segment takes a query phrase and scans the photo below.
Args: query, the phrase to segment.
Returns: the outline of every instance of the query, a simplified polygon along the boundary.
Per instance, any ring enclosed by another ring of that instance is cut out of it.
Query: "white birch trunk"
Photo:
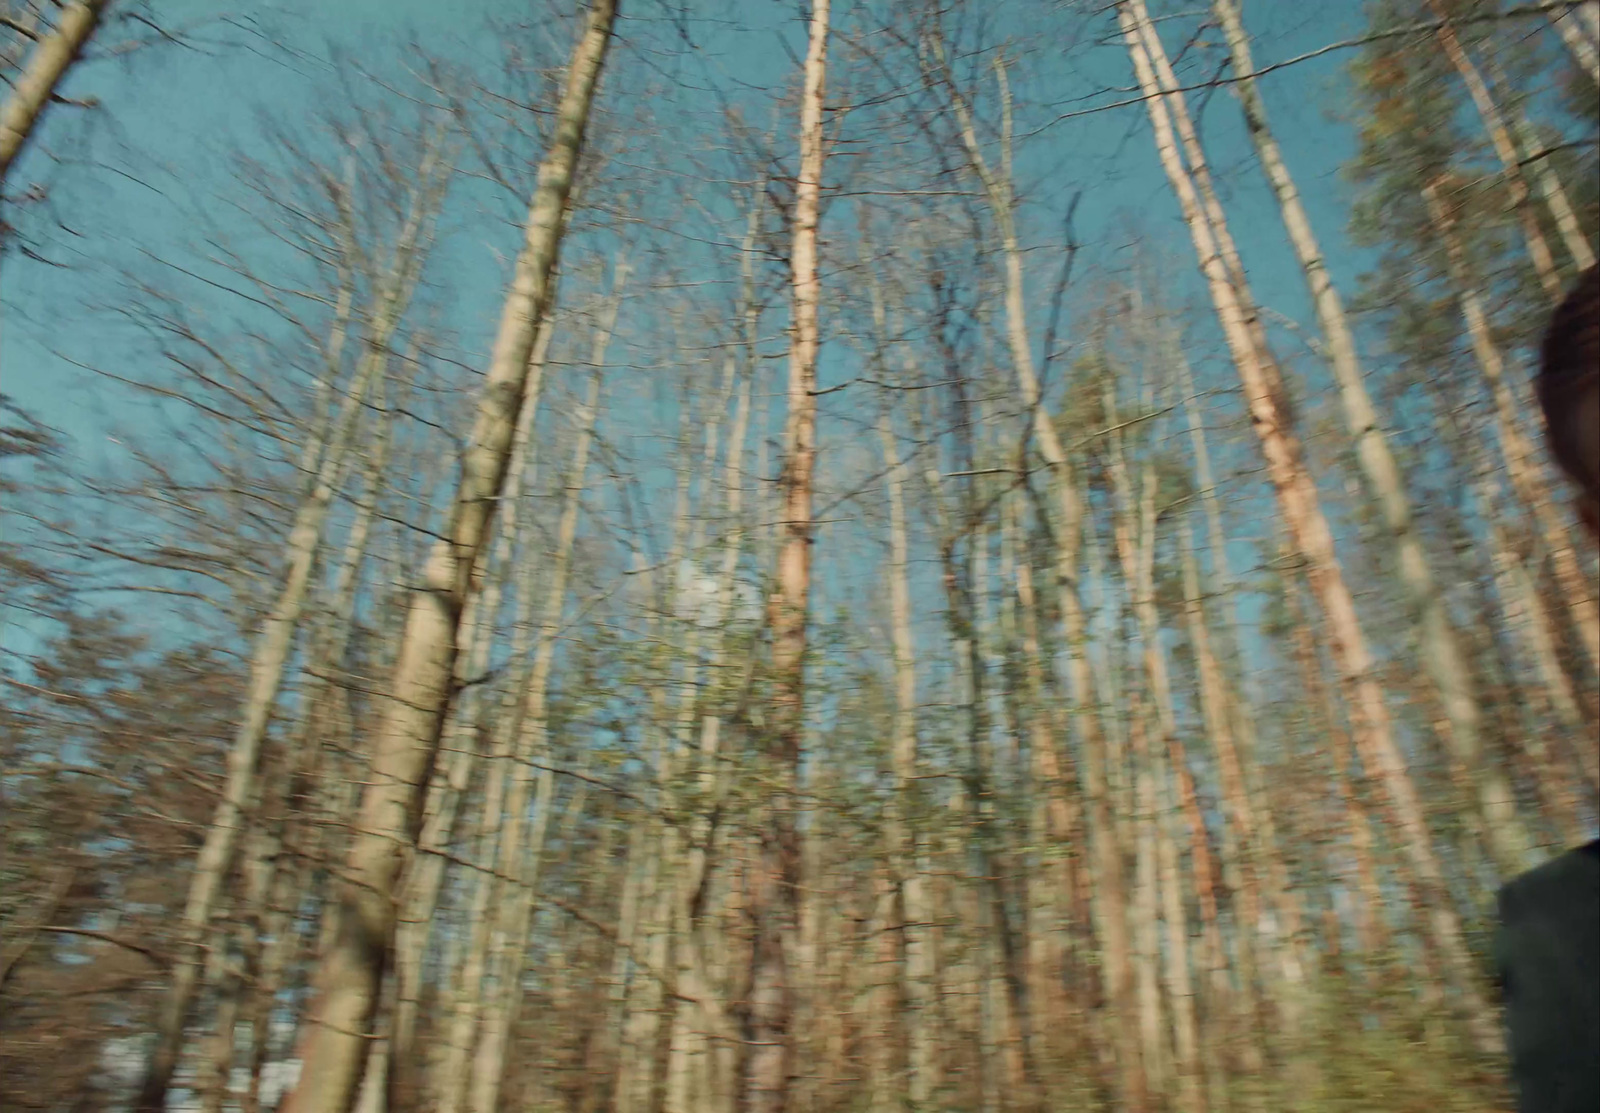
[[[30,54],[27,65],[11,84],[11,92],[0,109],[0,188],[4,187],[13,164],[25,146],[62,80],[96,30],[112,0],[78,0],[65,6],[56,17],[53,28],[38,43]]]
[[[1579,68],[1585,72],[1596,87],[1600,89],[1600,50],[1595,38],[1582,24],[1579,10],[1567,8],[1550,12],[1548,17],[1572,55]],[[1592,2],[1581,7],[1593,8],[1599,6]]]
[[[1520,156],[1502,116],[1481,74],[1461,43],[1440,0],[1428,0],[1428,6],[1440,21],[1436,35],[1447,56],[1465,84],[1500,161],[1509,199],[1519,219],[1530,258],[1546,295],[1552,305],[1558,304],[1564,296],[1563,284],[1557,272],[1553,255],[1540,227],[1523,173]]]

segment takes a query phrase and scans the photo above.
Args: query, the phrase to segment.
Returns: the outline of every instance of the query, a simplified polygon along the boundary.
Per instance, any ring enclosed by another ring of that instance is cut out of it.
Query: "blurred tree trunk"
[[[1517,814],[1514,792],[1501,770],[1483,753],[1481,708],[1473,686],[1471,670],[1436,583],[1431,563],[1416,529],[1408,494],[1367,389],[1341,298],[1331,280],[1323,254],[1269,124],[1264,103],[1253,79],[1244,79],[1234,85],[1259,161],[1278,201],[1285,229],[1304,273],[1331,368],[1338,383],[1346,421],[1368,491],[1388,529],[1400,578],[1414,613],[1421,660],[1445,712],[1445,740],[1474,782],[1477,803],[1498,868],[1507,878],[1530,866],[1530,841]],[[1254,73],[1248,37],[1241,21],[1239,0],[1213,0],[1213,8],[1228,42],[1235,74]]]
[[[1494,337],[1480,294],[1470,272],[1454,218],[1440,190],[1441,180],[1425,185],[1423,193],[1436,234],[1445,247],[1448,271],[1467,329],[1473,352],[1491,396],[1502,457],[1514,491],[1535,517],[1590,669],[1600,668],[1600,616],[1591,580],[1583,573],[1567,525],[1561,521],[1536,453],[1519,426],[1516,402],[1505,374],[1504,356]]]
[[[348,1113],[362,1076],[380,988],[394,944],[396,890],[405,846],[413,843],[455,670],[458,619],[467,598],[473,593],[490,520],[505,480],[515,424],[527,386],[528,361],[538,324],[548,311],[553,274],[559,253],[561,225],[617,8],[616,0],[593,0],[569,68],[552,139],[527,221],[527,236],[503,312],[476,420],[462,463],[462,478],[445,533],[429,557],[424,588],[413,595],[387,707],[374,744],[372,782],[362,797],[344,879],[338,883],[341,912],[338,936],[320,962],[315,1020],[301,1049],[302,1071],[284,1113]]]
[[[1338,797],[1355,867],[1354,912],[1356,936],[1369,964],[1390,961],[1385,951],[1391,941],[1379,879],[1379,849],[1375,845],[1375,825],[1370,813],[1370,775],[1356,766],[1349,736],[1338,710],[1336,693],[1326,682],[1325,671],[1318,655],[1310,617],[1300,603],[1300,587],[1286,568],[1283,589],[1295,660],[1308,708],[1329,744],[1330,763],[1333,769],[1333,788]]]
[[[479,733],[509,742],[516,717],[514,706],[503,706],[479,724],[477,684],[466,691],[439,751],[444,774],[430,782],[415,859],[406,877],[396,941],[396,1013],[390,1037],[390,1093],[401,1087],[402,1077],[415,1075],[413,1051],[422,977],[422,966],[446,869],[445,855],[475,765],[483,765],[487,796],[498,797],[509,762],[509,748],[498,750],[487,763],[475,760]],[[529,383],[516,424],[500,514],[495,525],[496,540],[483,592],[469,599],[461,620],[469,648],[456,683],[464,686],[488,672],[503,585],[511,577],[517,597],[517,616],[508,661],[525,662],[532,628],[533,571],[538,563],[526,555],[530,531],[523,516],[524,488],[532,488],[536,477],[536,444],[533,437],[554,324],[549,318],[541,325],[529,361]],[[504,813],[487,805],[477,817],[473,844],[484,844]],[[519,552],[525,554],[517,575],[512,576]],[[481,886],[493,884],[491,879],[481,875],[474,880]],[[470,997],[478,990],[462,987]]]
[[[1415,786],[1394,737],[1390,716],[1336,553],[1316,488],[1306,468],[1300,443],[1290,427],[1281,372],[1264,343],[1264,333],[1230,241],[1224,241],[1220,209],[1209,189],[1204,207],[1175,142],[1172,114],[1182,111],[1182,93],[1162,92],[1148,51],[1161,49],[1158,41],[1140,29],[1147,21],[1140,0],[1122,0],[1117,11],[1152,122],[1159,155],[1179,201],[1241,380],[1284,520],[1296,548],[1307,560],[1307,573],[1324,614],[1357,725],[1355,734],[1365,763],[1380,774],[1413,871],[1427,901],[1432,934],[1458,995],[1459,1008],[1477,1044],[1486,1053],[1499,1049],[1503,1039],[1479,988],[1459,917],[1451,901]],[[1202,164],[1191,149],[1191,168],[1198,178]]]
[[[740,1108],[747,1113],[782,1113],[788,1101],[794,1064],[795,970],[791,969],[799,917],[801,866],[794,798],[805,723],[805,658],[811,572],[813,470],[815,462],[815,395],[820,290],[817,266],[817,233],[824,154],[824,87],[831,0],[812,0],[808,48],[804,64],[799,133],[800,156],[793,207],[791,256],[792,310],[788,404],[781,476],[783,537],[777,560],[776,591],[768,607],[772,642],[773,704],[763,768],[772,783],[751,912],[756,933],[752,955],[746,1056]]]
[[[889,397],[878,427],[884,462],[890,550],[888,570],[895,701],[890,754],[894,785],[886,807],[885,836],[898,914],[896,972],[900,985],[906,1078],[903,1097],[919,1110],[931,1100],[939,1079],[936,991],[931,958],[930,914],[925,876],[926,839],[921,830],[917,780],[919,768],[915,644],[912,631],[906,482],[911,465],[900,457]],[[887,309],[865,235],[861,243],[875,333],[874,348],[880,350],[890,337]],[[879,1080],[875,1109],[900,1099],[898,1089],[887,1080]],[[936,472],[926,476],[936,517],[943,517]],[[889,371],[880,352],[877,361],[886,379]]]
[[[1525,558],[1509,538],[1502,510],[1503,500],[1499,477],[1480,431],[1461,428],[1462,419],[1450,413],[1447,434],[1463,446],[1477,479],[1474,488],[1487,532],[1494,580],[1504,622],[1514,639],[1521,643],[1541,682],[1533,691],[1569,740],[1583,739],[1586,731],[1570,677],[1562,667],[1557,648],[1558,632]],[[1571,787],[1587,782],[1591,795],[1600,783],[1595,747],[1578,743],[1567,756],[1569,768],[1564,774],[1545,749],[1537,728],[1518,740],[1517,746],[1528,753],[1538,771],[1534,782],[1569,846],[1582,842],[1582,826]]]
[[[1570,257],[1573,270],[1581,273],[1596,263],[1594,250],[1583,232],[1570,198],[1555,169],[1550,162],[1525,114],[1519,110],[1513,110],[1511,123],[1516,136],[1519,165],[1528,165]],[[1502,77],[1497,80],[1504,85]]]
[[[618,313],[626,269],[619,261],[610,302],[596,330],[590,360],[592,368],[587,395],[576,421],[578,433],[573,459],[564,484],[565,498],[550,566],[546,601],[522,713],[506,815],[502,827],[497,872],[504,880],[493,910],[496,917],[489,1000],[486,1004],[472,1090],[472,1113],[495,1113],[506,1068],[507,1049],[522,997],[522,977],[553,798],[553,775],[548,740],[548,691],[565,605],[573,549],[582,506],[588,460],[597,422],[605,355]],[[522,831],[528,809],[528,790],[538,773],[533,823],[524,847]]]
[[[1064,769],[1059,747],[1066,736],[1064,711],[1043,666],[1047,654],[1040,633],[1039,600],[1034,588],[1032,551],[1023,535],[1021,495],[1003,499],[1004,525],[1015,553],[1013,572],[1017,617],[1016,645],[1025,682],[1019,728],[1028,739],[1036,787],[1042,798],[1034,826],[1044,834],[1037,860],[1041,877],[1030,878],[1034,899],[1029,933],[1031,990],[1040,1036],[1050,1031],[1062,1053],[1093,1051],[1098,1040],[1086,1026],[1081,997],[1073,1000],[1064,986],[1070,980],[1081,980],[1084,955],[1077,953],[1072,937],[1076,929],[1090,927],[1086,901],[1081,898],[1088,882],[1081,846],[1086,838],[1076,769]]]
[[[219,999],[236,1001],[213,1025],[218,1074],[227,1079],[232,1068],[238,1018],[243,1011],[249,1017],[253,1046],[264,1053],[264,1030],[268,1022],[266,1001],[281,991],[281,965],[268,957],[279,945],[278,936],[292,932],[285,907],[304,893],[301,863],[293,862],[297,827],[302,838],[310,818],[296,811],[309,773],[321,764],[312,747],[321,748],[324,739],[315,731],[317,710],[328,702],[333,674],[345,657],[370,536],[382,488],[393,435],[393,415],[388,406],[384,375],[379,375],[372,385],[373,427],[367,438],[353,517],[327,598],[308,636],[309,683],[304,709],[271,774],[264,779],[260,816],[248,833],[249,845],[242,871],[243,885],[239,961],[228,969],[229,981],[218,987]],[[246,1058],[249,1097],[240,1099],[246,1104],[258,1100],[260,1056],[253,1053]]]
[[[1523,168],[1523,161],[1500,110],[1482,75],[1462,44],[1440,0],[1427,0],[1428,6],[1440,22],[1436,36],[1447,57],[1463,80],[1500,162],[1509,199],[1521,225],[1529,256],[1545,294],[1552,305],[1559,303],[1564,295],[1564,286],[1535,211]]]
[[[1596,39],[1600,37],[1583,26],[1580,12],[1585,8],[1593,9],[1600,6],[1595,0],[1588,0],[1586,4],[1551,11],[1548,16],[1580,68],[1588,75],[1595,86],[1600,87],[1600,51]]]
[[[1049,411],[1045,407],[1029,341],[1021,250],[1014,223],[1009,129],[1003,140],[1000,174],[993,170],[981,149],[970,110],[945,61],[943,43],[936,38],[929,44],[938,61],[971,169],[983,187],[998,230],[1004,265],[1007,348],[1025,405],[1031,413],[1032,431],[1049,469],[1056,502],[1057,583],[1062,613],[1063,635],[1082,737],[1085,785],[1090,798],[1094,831],[1096,918],[1118,1049],[1115,1057],[1124,1108],[1139,1113],[1147,1107],[1146,1081],[1138,1050],[1138,1034],[1120,860],[1106,781],[1106,762],[1096,707],[1095,687],[1085,649],[1087,644],[1082,604],[1078,596],[1077,548],[1082,506],[1069,461]],[[1003,65],[996,63],[1007,120],[1009,112]]]
[[[1219,765],[1224,764],[1221,752],[1234,750],[1225,681],[1212,645],[1201,593],[1200,578],[1189,521],[1184,520],[1177,527],[1184,595],[1183,606],[1191,651],[1194,655],[1202,720],[1208,737],[1219,754]],[[1203,961],[1211,1008],[1221,1017],[1231,1016],[1238,1005],[1231,990],[1230,978],[1219,925],[1217,904],[1213,889],[1215,870],[1207,845],[1208,836],[1194,799],[1192,780],[1181,755],[1173,755],[1174,784],[1180,803],[1190,815],[1192,868],[1202,924]],[[1214,1063],[1206,1068],[1215,1073]]]
[[[665,1109],[670,1113],[726,1113],[726,1095],[714,1084],[716,1050],[733,1036],[718,985],[707,970],[705,906],[715,860],[716,815],[727,783],[720,764],[723,704],[734,689],[727,678],[730,625],[736,600],[738,564],[747,540],[743,520],[744,454],[747,439],[759,320],[754,284],[754,255],[761,210],[759,200],[752,200],[741,250],[740,335],[734,342],[739,350],[727,353],[724,400],[714,413],[720,414],[737,382],[737,397],[729,431],[723,471],[723,507],[727,524],[716,588],[716,618],[712,625],[706,670],[710,695],[699,697],[697,635],[690,644],[678,722],[680,744],[698,764],[688,807],[692,816],[672,882],[669,939],[681,1003],[675,1014],[664,1071]],[[704,471],[709,483],[715,465],[716,424],[708,424]]]
[[[324,528],[366,396],[385,369],[391,341],[410,303],[448,179],[448,166],[441,158],[441,137],[436,133],[430,143],[390,258],[379,275],[364,346],[325,442],[306,446],[318,463],[295,513],[286,548],[282,586],[256,641],[247,696],[230,752],[227,784],[197,858],[182,921],[180,955],[157,1022],[157,1035],[135,1107],[140,1113],[157,1113],[165,1108],[167,1091],[182,1048],[185,1029],[198,985],[199,957],[192,952],[203,945],[216,902],[231,871],[240,830],[254,799],[261,751],[292,652],[321,547]]]
[[[61,82],[97,29],[111,4],[111,0],[77,0],[60,9],[49,32],[39,36],[24,69],[11,83],[10,93],[0,107],[0,190],[4,187],[13,164],[25,146]]]
[[[489,1075],[502,1057],[513,993],[519,993],[523,950],[516,930],[524,895],[522,879],[537,873],[539,852],[530,853],[522,843],[530,795],[536,782],[542,805],[536,811],[533,842],[541,844],[548,820],[549,771],[533,769],[542,752],[549,678],[565,603],[567,577],[596,415],[598,383],[592,379],[588,399],[575,416],[576,436],[554,551],[548,555],[546,595],[536,632],[533,628],[531,609],[521,616],[510,660],[529,662],[520,684],[511,691],[494,730],[480,830],[479,860],[487,869],[476,876],[469,935],[455,992],[450,1031],[434,1081],[435,1100],[443,1113],[486,1100],[504,1072]],[[615,300],[595,333],[593,365],[598,369],[615,320]],[[517,436],[528,434],[520,448],[529,450],[534,417],[532,395],[526,396]],[[509,503],[503,529],[515,528],[517,515]],[[513,557],[512,539],[501,533],[506,559]],[[520,481],[508,477],[506,492],[519,495]],[[543,359],[532,376],[535,389],[543,379]],[[534,349],[539,357],[549,341],[542,334]],[[513,966],[517,971],[508,987],[502,979]],[[534,586],[530,578],[521,588],[530,598]],[[525,568],[532,570],[535,562],[524,552]]]

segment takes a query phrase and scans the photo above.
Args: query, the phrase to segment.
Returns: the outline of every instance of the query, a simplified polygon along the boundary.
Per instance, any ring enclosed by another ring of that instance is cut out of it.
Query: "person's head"
[[[1600,266],[1592,266],[1584,273],[1551,318],[1543,343],[1536,391],[1545,417],[1548,449],[1555,460],[1579,488],[1578,512],[1591,533],[1600,541]]]

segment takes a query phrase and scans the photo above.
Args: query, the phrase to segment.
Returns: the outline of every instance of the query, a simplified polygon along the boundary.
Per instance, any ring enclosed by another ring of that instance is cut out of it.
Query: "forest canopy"
[[[1532,382],[1545,322],[1600,244],[1600,4],[1593,0],[1204,0],[479,1],[0,0],[0,1109],[262,1113],[761,1113],[1512,1109],[1490,939],[1497,886],[1595,834],[1600,818],[1600,618],[1595,549],[1548,454]]]

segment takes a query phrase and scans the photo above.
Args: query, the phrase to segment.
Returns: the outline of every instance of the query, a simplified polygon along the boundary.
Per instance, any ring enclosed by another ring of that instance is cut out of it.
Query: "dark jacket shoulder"
[[[1514,878],[1499,891],[1500,926],[1495,939],[1495,956],[1505,1005],[1508,1046],[1520,1113],[1593,1113],[1600,1108],[1600,840],[1594,841]]]

